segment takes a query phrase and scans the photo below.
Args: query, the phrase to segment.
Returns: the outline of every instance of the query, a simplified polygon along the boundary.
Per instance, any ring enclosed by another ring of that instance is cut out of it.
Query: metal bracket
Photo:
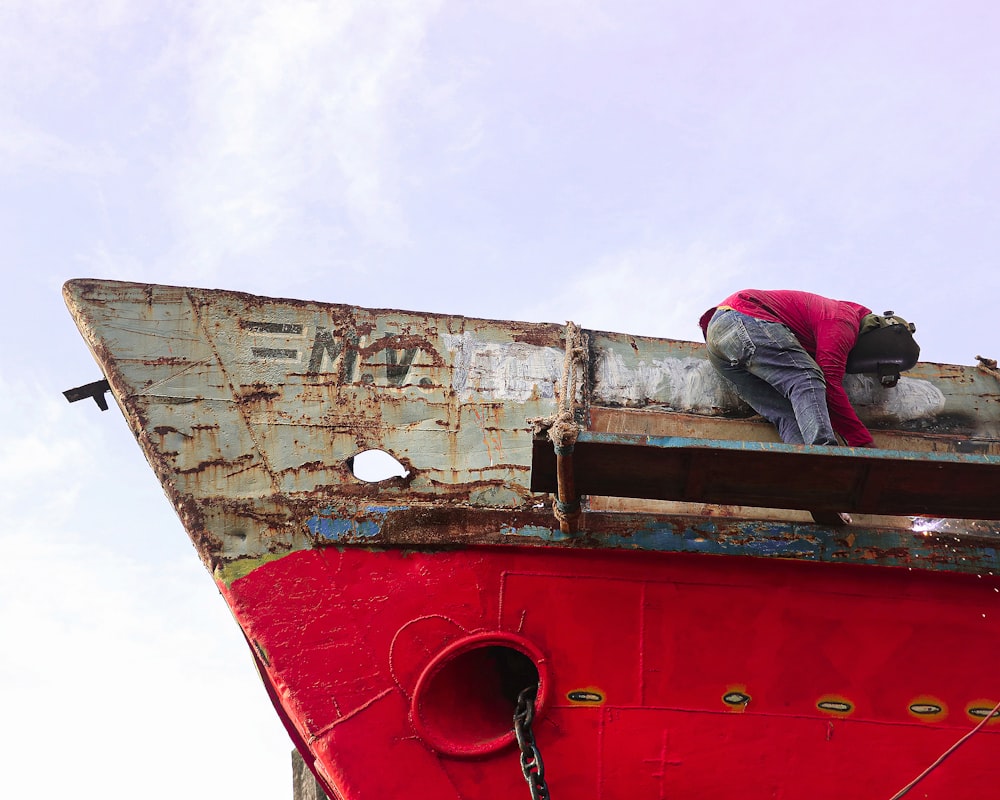
[[[63,393],[69,403],[71,403],[88,398],[93,398],[98,407],[103,411],[107,411],[109,408],[105,395],[110,389],[109,382],[105,379],[97,381],[64,391]]]

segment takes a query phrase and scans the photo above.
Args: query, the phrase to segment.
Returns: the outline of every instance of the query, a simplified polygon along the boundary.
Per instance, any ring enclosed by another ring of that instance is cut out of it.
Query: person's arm
[[[821,325],[816,332],[817,351],[816,360],[823,372],[827,382],[826,394],[831,423],[835,432],[842,436],[848,445],[855,447],[874,447],[873,440],[869,431],[859,419],[851,404],[843,387],[843,382],[848,354],[856,342],[858,333],[848,322],[832,320]]]

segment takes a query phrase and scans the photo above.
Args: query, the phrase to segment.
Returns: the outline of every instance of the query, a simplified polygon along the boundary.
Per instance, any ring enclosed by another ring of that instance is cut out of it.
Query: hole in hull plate
[[[355,477],[366,482],[375,483],[395,477],[406,477],[410,473],[396,458],[386,451],[375,449],[371,449],[359,453],[349,459],[347,463]]]
[[[547,663],[541,652],[524,638],[506,633],[480,633],[451,643],[434,657],[418,678],[411,704],[411,718],[418,734],[434,749],[447,755],[473,757],[490,754],[514,742],[513,717],[518,694],[526,687],[540,684],[536,705],[536,713],[544,709],[547,693]]]

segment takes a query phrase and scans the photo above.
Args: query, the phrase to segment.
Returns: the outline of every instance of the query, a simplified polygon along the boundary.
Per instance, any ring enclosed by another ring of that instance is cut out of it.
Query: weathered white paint
[[[675,410],[692,413],[710,413],[721,408],[737,408],[741,402],[732,387],[712,367],[705,358],[686,357],[643,360],[630,367],[618,350],[602,349],[596,358],[593,395],[595,402],[611,405],[641,405],[653,403]]]
[[[691,413],[708,413],[737,410],[743,404],[730,383],[720,376],[705,358],[685,357],[643,360],[629,366],[619,351],[609,348],[601,350],[596,360],[593,395],[595,402],[614,406],[656,404],[673,410]],[[843,384],[852,402],[862,416],[888,418],[900,422],[930,417],[944,410],[946,398],[942,391],[929,380],[902,377],[895,388],[884,388],[873,375],[847,375]]]
[[[468,331],[460,335],[447,334],[443,336],[444,344],[453,357],[453,371],[452,384],[460,402],[491,400],[524,402],[534,399],[555,397],[555,387],[561,380],[564,355],[562,351],[518,342],[500,342],[483,340]]]
[[[852,402],[859,411],[866,410],[878,416],[885,416],[901,422],[930,417],[944,410],[946,399],[942,391],[928,380],[901,377],[896,387],[890,388],[882,387],[877,378],[870,375],[849,375],[845,377],[844,385]]]
[[[360,497],[379,497],[388,503],[530,508],[537,500],[527,488],[532,452],[530,420],[553,414],[565,356],[557,326],[452,318],[287,302],[232,293],[82,280],[66,286],[67,301],[143,448],[188,523],[211,535],[196,541],[206,561],[269,556],[278,550],[310,546],[310,534],[298,516],[305,504],[341,505],[349,517]],[[590,349],[587,402],[610,409],[651,411],[635,427],[652,431],[669,429],[672,410],[696,418],[676,420],[688,437],[701,416],[713,431],[725,431],[732,418],[749,415],[731,387],[711,368],[702,345],[585,330]],[[912,429],[934,440],[927,447],[946,452],[964,446],[997,449],[1000,409],[995,380],[972,368],[922,364],[889,391],[868,376],[852,376],[846,384],[860,415],[890,443]],[[392,453],[410,473],[406,481],[389,481],[365,494],[366,472],[345,470],[347,460],[370,448]],[[748,432],[748,426],[728,426],[737,437]]]

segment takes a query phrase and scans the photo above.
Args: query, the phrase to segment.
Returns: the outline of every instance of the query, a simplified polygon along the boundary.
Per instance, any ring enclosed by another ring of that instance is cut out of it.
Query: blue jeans
[[[792,332],[784,324],[763,321],[730,309],[720,309],[713,316],[706,331],[709,360],[718,372],[733,384],[740,396],[756,411],[775,425],[783,442],[830,445],[839,444],[831,424],[826,398],[826,379],[818,364],[802,347]]]

